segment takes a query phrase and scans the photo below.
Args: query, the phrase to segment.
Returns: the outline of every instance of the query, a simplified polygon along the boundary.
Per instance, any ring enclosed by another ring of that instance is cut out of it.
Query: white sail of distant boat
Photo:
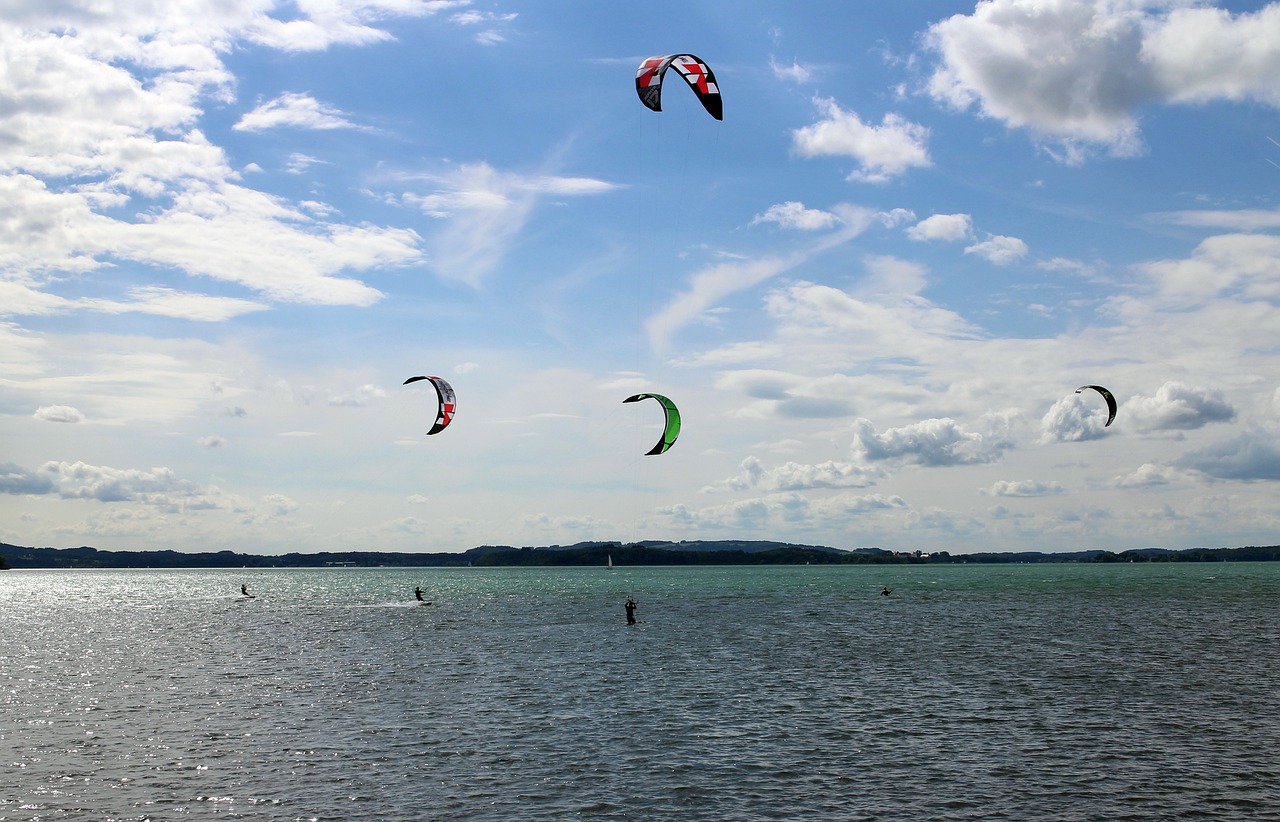
[[[611,557],[612,556],[607,554],[607,569],[611,570],[613,569],[613,565]]]

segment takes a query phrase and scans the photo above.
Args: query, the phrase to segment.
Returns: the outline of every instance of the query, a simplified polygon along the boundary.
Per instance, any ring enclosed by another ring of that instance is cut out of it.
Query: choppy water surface
[[[1280,713],[1275,710],[1280,652],[1280,564],[1232,564],[849,567],[166,571],[13,571],[0,575],[0,769],[0,818],[15,820],[237,818],[260,819],[807,819],[871,820],[1280,819]],[[641,625],[626,627],[622,605],[628,594],[638,599]],[[411,597],[420,584],[434,604],[419,607]],[[257,599],[238,598],[244,582]]]

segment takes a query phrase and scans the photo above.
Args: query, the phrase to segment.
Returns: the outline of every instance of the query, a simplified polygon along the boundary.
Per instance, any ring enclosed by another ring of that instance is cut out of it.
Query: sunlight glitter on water
[[[0,648],[0,731],[11,788],[0,802],[0,815],[13,819],[164,818],[196,811],[254,819],[559,819],[565,817],[707,819],[903,819],[1262,818],[1280,803],[1280,776],[1270,754],[1280,742],[1280,720],[1260,707],[1273,701],[1276,645],[1262,638],[1280,622],[1280,566],[1236,564],[1204,566],[1059,566],[808,568],[436,569],[270,571],[11,572],[0,579],[0,603],[10,617]],[[635,596],[642,623],[626,627],[621,603]],[[432,607],[418,607],[411,595],[416,584],[431,592]],[[242,602],[241,583],[259,598]]]

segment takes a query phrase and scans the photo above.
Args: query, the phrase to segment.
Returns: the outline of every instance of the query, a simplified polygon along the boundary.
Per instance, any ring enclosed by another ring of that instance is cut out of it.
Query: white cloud
[[[1193,430],[1214,422],[1224,422],[1234,420],[1237,412],[1230,403],[1226,401],[1220,391],[1190,386],[1173,380],[1162,385],[1152,397],[1135,396],[1125,403],[1125,418],[1138,428],[1153,430]]]
[[[206,491],[194,483],[180,478],[170,468],[158,467],[150,470],[122,469],[90,465],[83,462],[67,462],[51,461],[42,466],[41,471],[57,485],[59,494],[65,498],[93,499],[102,502],[132,502],[165,506],[169,506],[180,500],[202,497]]]
[[[1029,250],[1025,242],[1017,238],[998,235],[991,235],[987,239],[964,248],[964,253],[977,255],[996,265],[1010,265],[1025,256]]]
[[[276,128],[295,128],[311,130],[353,129],[360,128],[348,119],[340,110],[317,100],[309,94],[298,92],[286,92],[275,99],[261,104],[246,114],[233,126],[233,130],[256,132]]]
[[[840,222],[840,217],[832,212],[806,208],[801,202],[789,201],[771,206],[763,213],[755,216],[751,221],[752,225],[770,222],[776,223],[782,227],[807,231],[819,230],[833,227]]]
[[[1107,408],[1086,401],[1080,394],[1072,394],[1058,400],[1046,413],[1041,421],[1042,442],[1060,441],[1065,442],[1099,439],[1107,433],[1106,423],[1108,412]]]
[[[811,81],[814,73],[812,69],[797,62],[785,65],[770,57],[770,69],[776,78],[800,84],[805,84]]]
[[[0,64],[7,114],[0,126],[0,209],[0,288],[14,298],[6,310],[34,314],[81,308],[114,312],[131,311],[215,321],[262,308],[254,303],[141,287],[126,301],[98,297],[69,302],[47,294],[62,273],[92,274],[122,261],[241,283],[284,302],[368,305],[381,295],[355,278],[333,276],[339,271],[399,264],[421,258],[412,231],[316,221],[277,198],[242,186],[226,155],[196,128],[206,96],[229,102],[233,79],[218,55],[227,40],[254,26],[255,16],[249,11],[204,9],[190,19],[184,6],[160,9],[119,10],[108,25],[70,9],[53,10],[26,29],[0,28]],[[391,12],[397,4],[368,3],[341,12],[304,2],[299,15],[329,21]],[[424,6],[415,5],[404,13],[421,13]]]
[[[37,409],[33,416],[37,419],[51,422],[66,423],[78,423],[84,420],[83,414],[76,408],[63,405],[55,405],[51,406],[43,406]]]
[[[877,433],[871,421],[860,419],[855,426],[854,453],[867,462],[895,461],[934,467],[943,466],[992,463],[999,460],[1005,450],[1012,446],[1011,441],[994,429],[986,433],[967,430],[952,418],[934,418]]]
[[[931,26],[926,41],[941,59],[928,84],[934,98],[961,109],[977,104],[984,115],[1061,140],[1069,162],[1082,159],[1085,152],[1080,143],[1104,145],[1117,155],[1132,155],[1141,149],[1136,109],[1148,102],[1201,102],[1219,99],[1252,99],[1280,106],[1275,76],[1280,75],[1280,5],[1273,3],[1256,12],[1233,16],[1222,9],[1196,7],[1184,2],[1067,0],[1045,3],[1022,0],[989,0],[978,4],[971,15],[957,14]]]
[[[1252,232],[1270,229],[1280,229],[1280,209],[1243,209],[1239,210],[1194,210],[1164,213],[1155,216],[1171,223],[1188,226],[1215,228],[1246,232]]]
[[[660,352],[675,332],[727,296],[760,283],[801,264],[824,251],[842,244],[863,232],[875,218],[874,212],[843,206],[836,210],[844,224],[841,228],[783,257],[768,257],[740,262],[722,263],[695,272],[691,277],[688,289],[670,302],[658,313],[645,322],[652,346]]]
[[[909,238],[916,241],[956,241],[968,238],[973,232],[972,220],[969,214],[935,214],[920,221],[915,225],[907,229],[906,233]]]
[[[1112,484],[1118,488],[1147,488],[1170,485],[1177,483],[1187,484],[1193,481],[1191,473],[1187,471],[1151,463],[1145,463],[1133,471],[1115,478]]]
[[[1275,78],[1280,75],[1280,5],[1273,2],[1256,11],[1235,15],[1224,9],[1192,6],[1176,7],[1163,19],[1148,20],[1141,52],[1163,94],[1170,100],[1181,102],[1204,102],[1214,100],[1254,100],[1280,107],[1280,91]]]
[[[445,227],[435,236],[432,246],[433,265],[442,276],[476,286],[501,263],[536,206],[549,197],[597,195],[617,189],[615,184],[591,178],[548,175],[527,175],[500,171],[483,162],[462,165],[443,175],[427,175],[421,178],[440,187],[426,195],[411,192],[401,195],[402,201],[426,214],[446,221]]]
[[[804,157],[833,156],[849,157],[857,161],[860,167],[849,175],[850,180],[877,183],[885,182],[914,168],[931,166],[925,143],[929,135],[928,129],[892,113],[886,114],[879,126],[865,124],[856,113],[844,110],[832,99],[819,99],[817,103],[823,118],[816,123],[793,131],[793,151]]]
[[[1055,481],[1027,480],[1010,481],[1000,480],[982,492],[991,496],[1004,497],[1029,498],[1063,494],[1066,489],[1059,483]]]
[[[481,45],[490,46],[505,42],[506,38],[504,34],[491,26],[512,22],[519,16],[515,13],[498,13],[469,10],[451,15],[450,20],[459,26],[485,26],[475,36],[475,41]]]
[[[225,438],[214,435],[208,435],[198,438],[197,443],[201,446],[210,449],[217,449],[225,446],[226,442]]]
[[[261,13],[255,14],[245,28],[250,40],[285,51],[314,51],[326,49],[333,45],[363,45],[391,39],[391,34],[372,25],[388,15],[425,16],[467,6],[471,0],[356,0],[352,2],[332,2],[328,0],[299,0],[288,8],[298,11],[298,15],[284,21]]]
[[[748,457],[740,465],[741,473],[708,487],[704,491],[752,489],[769,492],[791,492],[823,488],[857,488],[872,485],[883,472],[854,464],[831,461],[815,464],[804,464],[791,461],[779,466],[767,469],[756,457]]]
[[[883,255],[873,255],[863,258],[868,275],[852,290],[858,297],[883,304],[892,301],[908,300],[920,294],[928,284],[927,271],[922,265],[895,257]]]
[[[304,174],[311,167],[318,164],[328,164],[327,162],[316,157],[300,152],[294,152],[289,155],[287,164],[285,168],[288,173],[296,175]]]
[[[128,292],[129,300],[125,301],[96,298],[83,298],[67,305],[110,314],[118,314],[132,312],[207,322],[221,322],[249,313],[265,310],[269,307],[264,303],[236,298],[207,296],[201,294],[180,292],[161,287],[137,287]]]
[[[1280,236],[1253,234],[1230,234],[1210,237],[1200,243],[1189,258],[1148,263],[1140,268],[1156,283],[1162,298],[1175,306],[1190,306],[1200,304],[1210,297],[1229,294],[1247,300],[1272,300],[1280,297],[1280,278],[1275,277],[1280,263]]]

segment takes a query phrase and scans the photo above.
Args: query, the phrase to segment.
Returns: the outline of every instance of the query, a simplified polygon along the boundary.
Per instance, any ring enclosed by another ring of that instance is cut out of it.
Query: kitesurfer
[[[882,591],[880,592],[882,596],[889,596],[891,593],[890,589],[887,588],[882,586]]]
[[[251,596],[247,589],[247,584],[242,584],[241,588],[242,594],[247,597]]]
[[[632,598],[628,597],[625,604],[627,624],[636,624],[635,611],[637,605]]]
[[[425,601],[424,598],[422,589],[419,587],[415,587],[415,596],[418,601]]]

